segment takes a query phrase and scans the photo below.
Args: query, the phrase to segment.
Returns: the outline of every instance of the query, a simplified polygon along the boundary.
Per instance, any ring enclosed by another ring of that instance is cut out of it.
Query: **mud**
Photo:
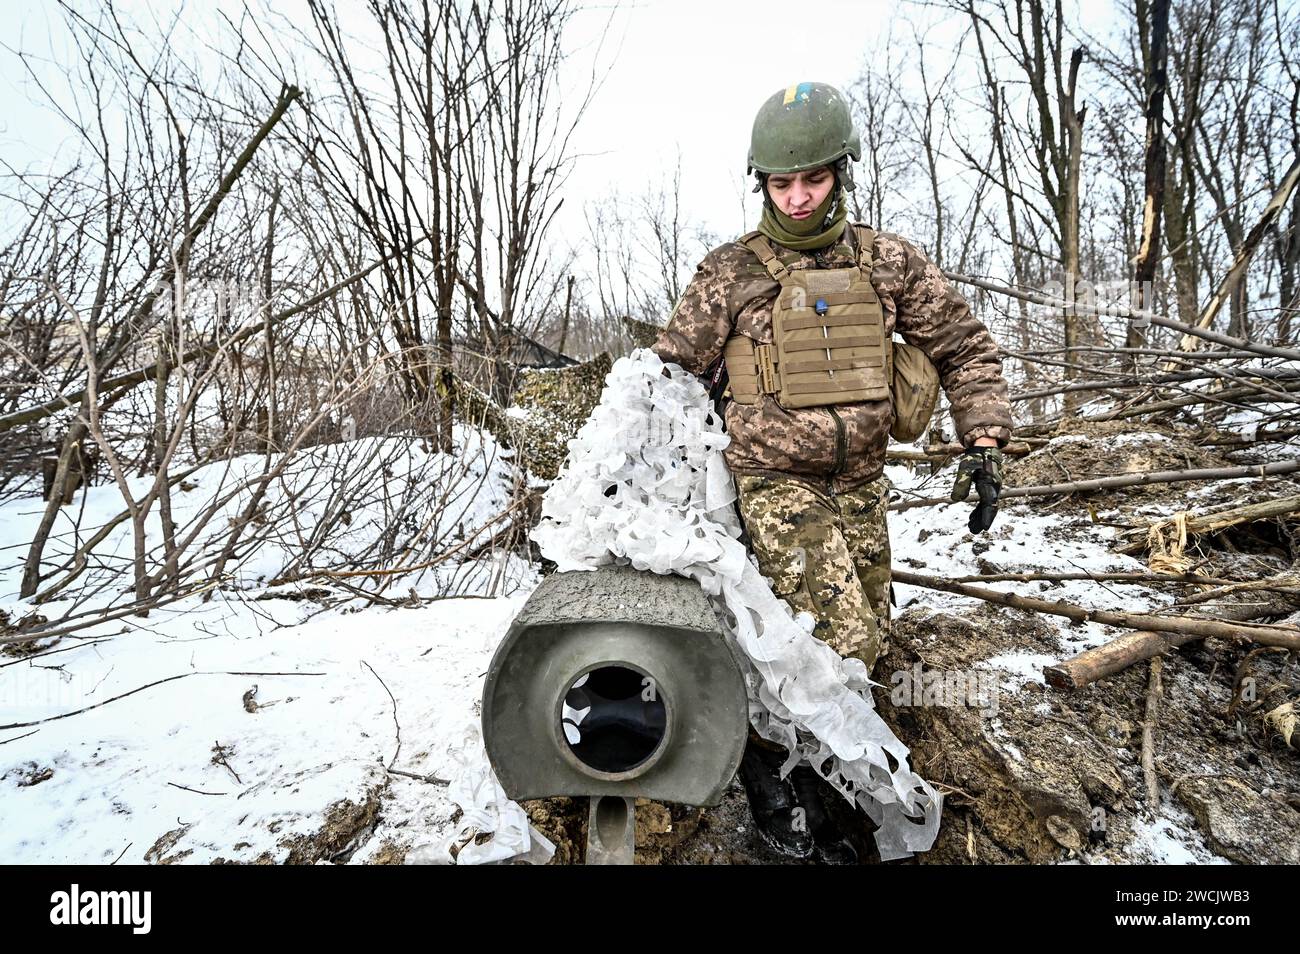
[[[374,829],[379,816],[383,785],[369,790],[360,804],[347,798],[332,804],[326,811],[323,827],[313,834],[282,841],[280,846],[290,848],[285,864],[314,864],[319,861],[344,862],[356,851]]]
[[[934,848],[904,864],[1143,863],[1170,858],[1255,863],[1300,863],[1300,733],[1295,733],[1295,708],[1300,696],[1300,661],[1293,655],[1214,639],[1184,645],[1162,661],[1163,692],[1154,726],[1156,768],[1162,800],[1156,812],[1148,805],[1141,756],[1150,663],[1138,664],[1080,690],[1055,690],[1041,682],[1041,668],[1018,673],[990,668],[989,659],[1010,654],[1065,658],[1070,624],[1029,613],[977,603],[942,611],[914,605],[894,619],[891,653],[877,666],[877,706],[896,734],[912,748],[913,765],[945,795],[944,821]],[[1232,465],[1232,460],[1191,440],[1176,428],[1117,423],[1073,425],[1072,433],[1009,467],[1009,484],[1042,484],[1139,471]],[[742,788],[734,780],[719,806],[703,809],[639,804],[638,864],[801,864],[768,851],[754,829]],[[1137,528],[1181,508],[1197,512],[1300,493],[1300,482],[1270,481],[1167,485],[1092,495],[1090,508],[1046,500],[1063,519],[1046,536],[1069,540],[1105,511],[1106,521]],[[1195,539],[1189,551],[1198,573],[1249,580],[1299,569],[1292,521],[1280,520]],[[921,670],[992,676],[998,685],[996,704],[920,704],[893,690],[919,666]],[[544,832],[560,836],[555,863],[581,863],[585,832],[585,800],[537,802]],[[1245,591],[1215,602],[1215,611],[1225,617],[1296,618],[1297,598]],[[868,817],[837,797],[827,806],[859,850],[860,863],[878,863]],[[1173,585],[1167,591],[1178,599],[1197,593],[1199,587]],[[988,565],[986,572],[1034,569]],[[1114,601],[1099,589],[1097,605]]]

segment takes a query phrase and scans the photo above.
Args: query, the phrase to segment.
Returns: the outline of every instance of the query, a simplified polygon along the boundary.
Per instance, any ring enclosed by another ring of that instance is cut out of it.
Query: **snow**
[[[296,840],[321,831],[329,807],[346,798],[358,806],[379,797],[379,818],[339,849],[354,863],[366,861],[390,842],[416,846],[452,832],[455,806],[447,786],[387,773],[386,768],[447,780],[455,769],[452,751],[477,721],[477,701],[492,652],[537,579],[535,568],[512,557],[441,566],[396,577],[391,593],[446,597],[415,607],[371,606],[356,598],[329,608],[291,596],[304,585],[261,586],[292,558],[295,536],[267,540],[239,570],[233,585],[152,609],[147,617],[129,616],[78,631],[32,656],[0,655],[0,805],[7,823],[0,832],[0,858],[15,863],[140,863],[162,835],[180,833],[162,854],[193,863],[287,859]],[[437,490],[450,503],[442,533],[454,541],[459,523],[466,534],[507,505],[512,469],[484,435],[462,431],[456,457],[427,453],[417,443],[396,439],[314,447],[278,490],[301,501],[299,533],[311,534],[326,511],[316,495],[328,466],[348,456],[363,466],[342,470],[365,480],[364,461],[386,458],[392,472],[357,509],[349,526],[322,526],[338,559],[373,540],[392,501]],[[42,505],[28,496],[0,505],[2,605],[17,620],[33,608],[16,598],[22,559]],[[63,510],[49,560],[121,510],[119,491],[104,484]],[[192,489],[175,495],[179,523],[262,464],[261,457],[211,465],[191,477]],[[110,565],[89,573],[79,609],[129,600]],[[123,564],[132,551],[125,524],[102,545]],[[51,620],[74,607],[72,596],[40,607]],[[473,598],[495,578],[504,581],[493,598]],[[213,761],[218,743],[230,768]],[[80,531],[71,526],[77,510],[83,511]],[[148,481],[131,478],[136,493]]]
[[[992,527],[980,536],[969,533],[966,523],[972,504],[965,502],[891,512],[889,524],[893,562],[898,568],[944,577],[1000,573],[1082,573],[1145,572],[1148,568],[1141,561],[1110,550],[1117,534],[1114,528],[1090,524],[1082,525],[1037,502],[1003,504]],[[1140,584],[1070,580],[1022,582],[980,582],[975,586],[1051,601],[1059,600],[1089,607],[1131,612],[1147,611],[1172,602],[1172,597]],[[1043,617],[1056,631],[1061,643],[1060,655],[1036,658],[1045,666],[1112,639],[1117,630],[1092,622],[1077,624],[1063,617]],[[895,582],[894,587],[898,613],[915,604],[940,610],[979,605],[979,600]],[[886,470],[905,501],[911,492],[924,496],[945,493],[954,473],[951,467],[936,477],[916,476],[901,466]],[[1105,605],[1098,604],[1099,594],[1106,594]]]
[[[1135,862],[1151,864],[1230,864],[1227,860],[1211,852],[1200,835],[1191,814],[1165,798],[1156,817],[1142,817],[1134,826],[1135,839],[1132,848],[1136,855]]]
[[[174,604],[145,630],[87,643],[59,656],[8,662],[0,677],[7,698],[22,700],[4,707],[7,722],[31,722],[120,695],[157,680],[170,681],[74,717],[48,723],[0,749],[0,795],[8,822],[0,832],[0,857],[15,863],[85,863],[110,861],[130,844],[123,862],[138,861],[162,833],[189,825],[176,850],[192,850],[187,862],[203,863],[218,858],[249,861],[268,851],[279,862],[287,855],[283,840],[317,831],[324,808],[342,798],[363,802],[367,791],[386,783],[385,764],[419,775],[443,774],[445,742],[472,714],[492,651],[526,594],[489,600],[451,599],[417,609],[373,609],[358,613],[328,613],[295,627],[304,604],[278,600],[255,604],[221,600],[207,606]],[[453,807],[441,787],[398,777],[370,844],[377,847],[387,836],[447,827]],[[48,782],[18,788],[17,769],[27,762],[55,770]],[[216,742],[228,749],[232,772],[210,760]],[[256,688],[256,712],[245,711],[244,694]],[[18,727],[0,732],[0,738],[20,737],[32,729]],[[398,748],[391,690],[402,735]],[[173,785],[222,794],[202,796]],[[40,668],[59,661],[63,671]]]
[[[458,427],[456,454],[441,455],[408,438],[370,438],[306,449],[267,494],[273,508],[293,506],[296,520],[241,554],[224,586],[149,611],[87,627],[30,656],[0,655],[0,858],[9,863],[141,863],[163,836],[173,833],[149,860],[281,862],[325,826],[331,805],[377,803],[378,814],[319,858],[359,864],[379,858],[391,844],[408,848],[408,860],[445,861],[447,845],[475,823],[484,829],[511,817],[505,804],[475,815],[475,802],[493,793],[467,788],[467,767],[482,764],[477,705],[492,652],[537,581],[537,569],[513,557],[455,561],[387,578],[386,595],[423,598],[418,606],[366,606],[366,600],[340,598],[330,607],[302,597],[308,586],[329,586],[328,578],[270,585],[300,558],[303,541],[314,541],[310,568],[342,568],[373,544],[399,511],[429,517],[445,504],[437,520],[408,532],[426,552],[463,542],[509,505],[516,485],[536,486],[484,432]],[[970,503],[898,511],[889,517],[894,562],[903,568],[944,576],[998,572],[1099,572],[1146,569],[1141,562],[1110,551],[1116,533],[1039,504],[1006,505],[989,533],[973,537],[965,528]],[[250,455],[204,466],[173,491],[175,520],[183,525],[228,493],[202,537],[204,547],[219,541],[267,458]],[[74,587],[36,609],[47,618],[129,603],[130,527],[123,521],[98,548],[99,560]],[[0,502],[0,606],[14,621],[34,611],[18,594],[21,566],[44,505],[31,494]],[[1059,638],[1057,652],[1029,646],[981,660],[977,668],[1007,673],[1014,687],[1042,679],[1042,668],[1114,636],[1112,628],[1046,617]],[[985,582],[988,588],[1093,606],[1133,609],[1161,606],[1170,598],[1137,584]],[[116,486],[102,483],[60,511],[43,570],[49,574],[85,538],[124,509]],[[1158,863],[1214,862],[1186,812],[1168,802],[1157,817],[1138,824],[1138,851]],[[953,469],[931,476],[891,466],[899,494],[945,495]],[[979,601],[898,584],[898,607],[958,608]],[[355,490],[359,502],[346,523],[338,518],[338,503]],[[1025,757],[996,722],[999,744],[1016,760]],[[147,525],[152,546],[161,539],[156,512]],[[1220,483],[1199,493],[1218,496],[1240,481]],[[143,494],[150,478],[130,478],[132,493]],[[213,761],[217,745],[229,767]]]
[[[1034,682],[1045,685],[1042,669],[1059,661],[1053,656],[1039,653],[1016,652],[999,654],[976,663],[975,669],[994,669],[1008,672],[1018,678],[1005,684],[1008,688],[1018,689],[1023,682]]]

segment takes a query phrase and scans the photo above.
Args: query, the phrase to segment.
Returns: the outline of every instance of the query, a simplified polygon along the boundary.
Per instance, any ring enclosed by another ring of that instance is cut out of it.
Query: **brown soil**
[[[334,862],[345,861],[360,845],[374,828],[380,814],[380,801],[386,783],[368,790],[362,802],[358,804],[349,799],[339,800],[326,810],[324,824],[316,833],[284,840],[280,846],[290,848],[285,864],[313,864],[321,860]]]
[[[1143,423],[1140,428],[1129,422],[1077,422],[1070,422],[1068,431],[1059,429],[1052,442],[1017,460],[1007,463],[1006,486],[1032,486],[1064,483],[1133,473],[1231,466],[1231,462],[1216,450],[1195,444],[1187,431],[1164,425]],[[1166,492],[1166,485],[1132,488],[1097,496],[1115,500],[1120,494],[1131,500],[1161,498]],[[1159,435],[1148,440],[1140,439],[1139,434]],[[1198,483],[1183,486],[1204,486]]]

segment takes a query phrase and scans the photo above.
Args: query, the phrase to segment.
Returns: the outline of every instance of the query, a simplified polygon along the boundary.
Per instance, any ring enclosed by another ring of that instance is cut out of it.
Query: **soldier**
[[[995,341],[967,304],[916,246],[896,235],[847,221],[847,191],[853,188],[849,159],[860,160],[859,138],[842,93],[825,83],[801,83],[770,96],[754,120],[748,166],[765,200],[758,230],[707,253],[653,348],[659,356],[715,383],[726,378],[724,422],[731,441],[724,454],[736,482],[738,506],[758,564],[778,596],[815,619],[814,635],[871,669],[887,648],[890,601],[890,546],[885,521],[889,484],[882,471],[895,408],[890,392],[895,332],[932,362],[949,401],[959,439],[965,447],[952,499],[966,499],[973,483],[979,497],[968,528],[979,533],[991,526],[1001,485],[1001,447],[1011,438],[1010,408]],[[757,826],[765,841],[784,854],[835,863],[856,862],[856,851],[827,815],[818,789],[829,789],[808,764],[780,777],[785,751],[752,733],[739,770]]]

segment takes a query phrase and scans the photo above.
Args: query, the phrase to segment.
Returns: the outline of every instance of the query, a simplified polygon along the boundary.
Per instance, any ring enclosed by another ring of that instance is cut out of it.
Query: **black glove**
[[[990,528],[998,509],[998,500],[1002,484],[1003,455],[997,447],[969,447],[961,459],[951,496],[953,503],[967,500],[973,481],[978,495],[978,502],[969,519],[968,526],[971,533],[981,533]]]

